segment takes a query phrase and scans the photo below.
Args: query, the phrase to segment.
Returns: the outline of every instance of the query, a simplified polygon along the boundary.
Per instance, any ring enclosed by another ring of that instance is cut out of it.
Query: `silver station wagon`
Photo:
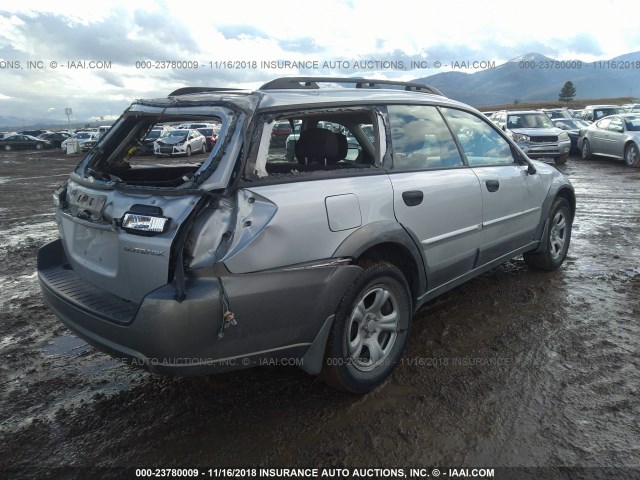
[[[436,90],[422,84],[352,78],[293,77],[274,80],[254,91],[214,88],[182,88],[164,98],[135,101],[54,193],[60,239],[41,247],[38,256],[38,273],[44,297],[52,310],[72,330],[99,349],[156,373],[193,376],[279,362],[296,365],[339,389],[358,393],[372,390],[391,374],[407,343],[414,312],[432,298],[520,254],[531,268],[554,270],[563,263],[569,246],[576,201],[571,183],[553,166],[530,160],[509,137],[475,109],[445,97]],[[136,154],[136,148],[151,130],[188,122],[220,123],[218,140],[207,156],[161,159]],[[296,132],[293,158],[282,141],[273,140],[273,126],[284,121]]]

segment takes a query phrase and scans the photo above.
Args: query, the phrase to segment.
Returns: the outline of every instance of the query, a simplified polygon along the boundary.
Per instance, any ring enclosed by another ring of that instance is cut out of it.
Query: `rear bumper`
[[[71,270],[59,239],[42,247],[38,253],[38,276],[45,301],[62,322],[93,346],[123,361],[157,373],[176,375],[199,375],[272,363],[274,359],[286,359],[288,365],[297,365],[308,371],[317,371],[317,366],[302,365],[303,360],[317,363],[321,358],[310,359],[304,356],[321,335],[322,328],[335,311],[342,296],[361,269],[351,265],[334,265],[262,272],[253,274],[216,276],[211,269],[187,274],[187,298],[181,302],[174,300],[175,286],[170,283],[151,292],[137,305],[117,297],[88,283]],[[219,277],[222,281],[238,325],[226,327],[223,338],[217,337],[223,321]]]

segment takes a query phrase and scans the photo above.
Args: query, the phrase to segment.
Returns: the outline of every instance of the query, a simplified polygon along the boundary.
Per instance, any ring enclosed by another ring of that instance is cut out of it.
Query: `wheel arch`
[[[344,240],[336,250],[334,254],[335,257],[350,257],[358,261],[368,260],[375,261],[386,261],[398,267],[404,275],[410,287],[411,296],[415,299],[427,290],[427,284],[422,249],[418,247],[419,242],[397,222],[386,221],[372,223],[360,228]]]
[[[545,246],[545,242],[542,239],[546,236],[551,209],[556,199],[560,197],[566,199],[570,205],[572,218],[575,218],[576,202],[575,192],[572,186],[566,182],[559,185],[552,186],[543,204],[540,222],[534,239],[541,240],[534,252],[539,252],[543,250]]]

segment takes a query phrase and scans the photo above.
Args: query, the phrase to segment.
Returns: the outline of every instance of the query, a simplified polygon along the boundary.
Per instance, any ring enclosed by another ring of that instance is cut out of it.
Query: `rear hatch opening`
[[[201,169],[211,173],[218,165],[225,150],[223,146],[227,142],[230,123],[235,123],[235,115],[188,116],[164,115],[136,112],[127,112],[117,124],[115,131],[111,134],[93,150],[76,170],[76,174],[85,178],[91,177],[95,180],[109,182],[125,187],[142,187],[177,188],[183,185],[194,187],[197,181],[196,173]]]
[[[113,295],[125,301],[137,304],[150,292],[172,281],[175,273],[182,278],[184,241],[194,219],[205,205],[210,205],[217,214],[224,217],[225,231],[230,214],[226,211],[218,213],[215,206],[218,198],[224,198],[242,148],[249,109],[240,98],[237,105],[229,101],[167,99],[135,102],[81,162],[64,185],[55,194],[56,218],[68,267],[60,264],[57,269],[72,272],[79,287],[86,282],[107,298]]]

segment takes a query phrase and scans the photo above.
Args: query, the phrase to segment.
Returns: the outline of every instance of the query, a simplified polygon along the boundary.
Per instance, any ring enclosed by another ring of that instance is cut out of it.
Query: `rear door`
[[[611,120],[610,118],[606,118],[596,122],[595,127],[591,129],[591,134],[588,138],[591,146],[591,152],[594,154],[606,154],[607,150],[607,129]]]
[[[606,146],[606,154],[616,156],[614,157],[623,158],[623,153],[626,135],[624,132],[624,124],[621,117],[616,116],[611,118],[607,131]]]
[[[470,271],[474,266],[479,243],[480,228],[482,220],[482,196],[478,179],[471,169],[466,167],[444,120],[436,107],[417,105],[390,105],[388,109],[391,132],[393,164],[389,177],[393,187],[395,216],[399,222],[420,243],[425,255],[429,291],[436,288]]]
[[[510,145],[489,122],[477,115],[457,109],[443,108],[442,113],[449,123],[462,149],[468,163],[480,184],[482,208],[482,224],[478,265],[482,265],[508,254],[532,241],[540,218],[543,192],[541,188],[536,188],[540,181],[538,174],[530,175],[527,170],[529,165],[518,162],[514,156]]]

